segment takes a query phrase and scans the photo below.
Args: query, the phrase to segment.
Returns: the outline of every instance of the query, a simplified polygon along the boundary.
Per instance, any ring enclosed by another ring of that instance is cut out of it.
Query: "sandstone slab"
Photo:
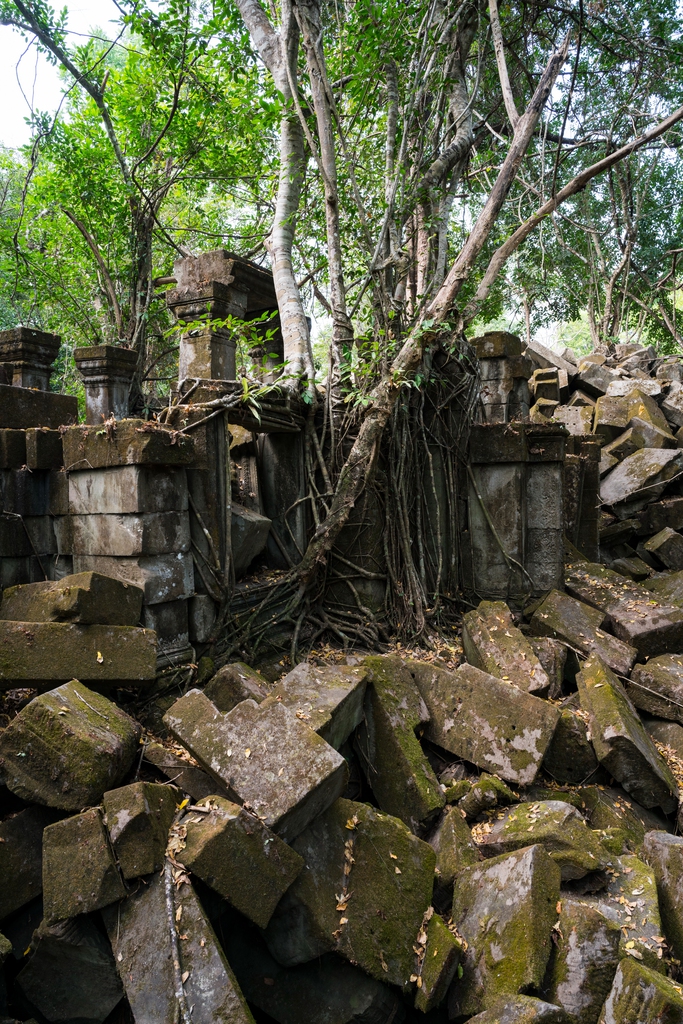
[[[179,434],[160,425],[137,419],[118,420],[113,428],[80,425],[71,427],[63,432],[64,464],[72,470],[134,465],[184,466],[191,464],[194,458],[194,441],[191,434]]]
[[[43,832],[46,826],[54,822],[55,814],[47,809],[40,807],[29,807],[0,823],[0,877],[5,880],[0,889],[0,921],[4,919],[38,896],[42,890],[42,860]]]
[[[666,568],[672,570],[683,570],[683,536],[670,527],[666,527],[643,543],[643,547],[660,563]]]
[[[78,418],[78,401],[76,397],[26,388],[0,384],[0,428],[23,429],[40,426],[57,429],[62,425],[76,423]]]
[[[59,582],[48,581],[9,588],[3,592],[0,607],[0,618],[18,621],[43,622],[71,622],[83,625],[101,625],[134,626],[140,621],[143,594],[140,589],[107,576],[91,572],[63,577]]]
[[[336,749],[340,748],[363,719],[367,672],[367,668],[339,665],[316,666],[309,663],[301,663],[276,684],[265,701],[264,706],[276,701],[286,707]]]
[[[477,863],[480,859],[480,854],[473,840],[464,815],[459,807],[448,807],[428,841],[436,853],[435,880],[436,891],[434,896],[439,898],[439,909],[450,909],[454,881],[461,869]]]
[[[187,478],[185,469],[148,466],[123,466],[110,469],[84,469],[70,472],[68,476],[69,498],[69,513],[79,515],[138,513],[151,513],[188,510]]]
[[[661,831],[651,831],[646,834],[643,845],[643,857],[654,871],[661,915],[667,939],[674,957],[680,960],[683,955],[683,838]]]
[[[26,464],[30,470],[58,469],[64,466],[62,443],[62,435],[60,431],[43,427],[35,427],[26,430]]]
[[[633,1021],[639,1024],[660,1024],[663,1020],[675,1024],[683,1023],[683,993],[680,987],[665,977],[628,958],[620,963],[611,989],[600,1016],[600,1021],[606,1024],[622,1024]]]
[[[603,502],[612,506],[629,505],[629,510],[642,501],[641,508],[651,499],[658,496],[667,480],[680,471],[680,452],[676,449],[657,449],[643,448],[626,458],[601,480],[600,497]]]
[[[243,700],[251,699],[260,704],[268,694],[269,688],[266,682],[259,673],[241,661],[225,665],[212,677],[204,688],[204,693],[222,713],[227,713]]]
[[[191,542],[189,512],[163,512],[157,513],[90,515],[75,515],[70,518],[73,537],[72,550],[73,555],[115,555],[119,557],[147,556],[189,551]]]
[[[535,633],[552,637],[565,642],[586,656],[596,652],[609,667],[620,675],[628,675],[637,656],[635,648],[605,632],[601,627],[606,619],[605,613],[558,590],[553,590],[535,612],[531,620],[531,628]]]
[[[636,707],[653,715],[673,721],[683,723],[683,655],[669,654],[651,658],[644,664],[639,664],[634,667],[631,680],[625,684],[629,697]]]
[[[163,865],[169,830],[176,810],[176,790],[168,786],[145,782],[137,782],[105,793],[103,799],[106,825],[111,843],[124,879],[131,879],[160,870]]]
[[[569,1024],[569,1019],[561,1007],[530,996],[519,995],[515,997],[499,1001],[494,1009],[486,1010],[470,1019],[470,1024]]]
[[[92,571],[113,577],[142,589],[146,605],[157,604],[191,596],[194,592],[194,573],[192,555],[188,552],[179,552],[147,556],[125,557],[93,555],[74,555],[73,565],[76,572]]]
[[[526,638],[515,626],[508,606],[503,602],[482,601],[476,610],[466,613],[463,617],[462,639],[466,657],[469,663],[492,675],[510,682],[519,689],[538,695],[545,695],[550,687],[550,679]]]
[[[576,784],[586,781],[596,770],[599,764],[589,738],[586,722],[570,708],[566,708],[561,711],[561,717],[550,745],[544,757],[543,766],[546,772],[557,782],[564,784]]]

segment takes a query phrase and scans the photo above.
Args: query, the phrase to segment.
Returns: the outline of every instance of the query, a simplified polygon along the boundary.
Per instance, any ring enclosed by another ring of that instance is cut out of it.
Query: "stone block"
[[[52,470],[47,472],[48,480],[48,506],[47,513],[52,516],[67,517],[70,511],[69,506],[69,485],[68,474],[63,470]]]
[[[543,989],[543,995],[550,1002],[563,1008],[571,1024],[596,1024],[603,1004],[610,991],[619,961],[620,931],[614,922],[610,922],[596,907],[588,905],[582,900],[564,896],[562,900],[555,940]]]
[[[505,681],[497,679],[472,666],[464,665],[452,672],[424,663],[410,662],[410,668],[430,713],[430,721],[425,731],[425,737],[452,753],[509,782],[525,785],[533,783],[560,718],[558,709],[533,695],[524,693]]]
[[[0,876],[5,882],[0,888],[0,920],[3,920],[41,894],[42,888],[42,858],[43,832],[46,826],[54,822],[56,815],[48,809],[39,807],[29,807],[0,823]]]
[[[502,997],[493,1010],[486,1010],[470,1019],[470,1024],[568,1024],[569,1019],[561,1007],[546,1002],[534,997],[519,995],[514,997]]]
[[[324,811],[343,791],[348,777],[346,762],[335,750],[286,708],[278,704],[262,710],[254,701],[246,700],[223,716],[204,694],[194,689],[174,704],[164,717],[164,723],[209,774],[218,780],[236,802],[247,803],[266,825],[287,841],[299,834],[313,818]]]
[[[567,374],[569,381],[573,380],[577,372],[577,366],[567,360],[562,356],[538,342],[534,341],[526,345],[524,353],[536,366],[543,368],[549,368],[553,367],[564,370]]]
[[[679,960],[683,957],[683,838],[663,831],[649,831],[644,838],[642,854],[644,859],[653,869],[656,882],[660,910],[664,929],[671,953]]]
[[[61,1024],[103,1024],[121,1000],[123,992],[109,942],[92,918],[82,916],[49,927],[44,921],[38,929],[31,943],[32,955],[17,977],[16,984],[25,1002],[46,1020]]]
[[[440,897],[440,904],[445,910],[451,906],[453,885],[461,869],[480,862],[481,856],[472,838],[470,829],[467,824],[463,813],[459,807],[448,807],[436,828],[427,841],[436,853],[435,880],[435,896]]]
[[[672,749],[679,758],[683,761],[683,726],[677,722],[662,720],[653,718],[651,719],[641,716],[646,730],[656,743],[666,746]]]
[[[124,897],[126,890],[119,873],[99,807],[95,807],[46,827],[43,838],[43,900],[45,921],[49,924],[100,909]]]
[[[224,666],[212,677],[204,688],[204,693],[220,712],[227,713],[243,700],[252,699],[259,705],[268,694],[269,690],[268,684],[259,673],[242,662],[235,662]]]
[[[170,749],[158,743],[147,743],[144,749],[144,760],[155,767],[173,783],[177,788],[191,796],[194,801],[198,801],[219,791],[224,793],[224,787],[218,784],[204,771],[184,758],[180,757]]]
[[[106,826],[123,878],[128,880],[160,870],[163,866],[169,831],[176,809],[176,790],[169,786],[145,782],[137,782],[105,793],[103,799]]]
[[[660,806],[666,814],[675,809],[677,797],[676,782],[667,764],[657,750],[618,680],[596,655],[591,655],[577,677],[581,706],[589,714],[592,743],[599,761],[623,787],[630,794],[646,808]]]
[[[70,472],[68,476],[69,496],[69,512],[76,515],[148,513],[176,511],[183,512],[188,510],[188,492],[185,468],[173,468],[131,465],[104,469],[86,469]]]
[[[46,471],[39,471],[33,472],[24,468],[12,470],[0,470],[0,503],[5,513],[24,516],[42,516],[49,513],[49,487],[50,477]]]
[[[9,514],[0,514],[0,558],[28,558],[32,550],[29,537],[21,517]]]
[[[619,462],[643,448],[644,444],[640,436],[631,427],[615,439],[604,447],[604,455],[613,457]]]
[[[559,401],[543,398],[538,398],[534,405],[531,407],[529,417],[531,423],[538,424],[543,424],[548,422],[554,417],[556,410],[559,406]]]
[[[162,513],[73,515],[71,519],[73,534],[72,554],[77,555],[114,555],[118,557],[146,556],[190,551],[190,531],[189,514],[185,512],[166,512]]]
[[[572,394],[567,403],[568,407],[588,407],[594,409],[596,404],[596,400],[577,388]]]
[[[118,684],[146,685],[154,680],[156,669],[156,636],[152,631],[126,626],[88,626],[58,622],[40,623],[2,620],[0,624],[0,691],[20,686],[32,686],[43,691],[74,678],[98,687],[107,687]]]
[[[444,805],[444,798],[437,779],[418,741],[416,733],[429,719],[429,713],[406,663],[397,657],[371,657],[364,660],[369,674],[365,702],[365,720],[358,732],[357,742],[361,753],[361,764],[378,803],[382,810],[399,818],[417,832],[430,823]]]
[[[188,600],[177,599],[169,602],[142,606],[142,622],[145,628],[155,632],[157,639],[157,645],[158,657],[169,656],[189,648]]]
[[[249,919],[263,929],[267,926],[279,901],[304,867],[303,858],[264,825],[256,816],[245,809],[219,796],[212,796],[198,805],[204,812],[194,811],[186,815],[182,823],[186,830],[185,845],[181,854],[183,864]]]
[[[527,637],[526,638],[549,678],[550,682],[548,697],[555,699],[561,695],[563,683],[565,667],[567,659],[567,648],[561,641],[548,637]]]
[[[66,577],[58,582],[45,582],[15,587],[4,591],[0,608],[0,619],[30,622],[68,622],[84,625],[134,626],[140,621],[143,594],[141,589],[97,573],[87,572]]]
[[[675,428],[683,427],[683,385],[674,382],[669,389],[661,404],[661,409],[669,423]]]
[[[362,721],[364,712],[364,701],[368,671],[362,666],[327,665],[318,666],[308,663],[300,663],[276,684],[264,703],[264,708],[276,700],[294,713],[333,747],[338,750]]]
[[[621,961],[616,973],[612,987],[600,1015],[600,1024],[624,1024],[631,1021],[640,1024],[658,1024],[663,1021],[679,1024],[683,1021],[683,994],[679,986],[662,975],[630,959]]]
[[[461,870],[454,893],[452,920],[468,946],[463,962],[463,977],[450,990],[448,1004],[449,1018],[466,1017],[492,1006],[503,996],[513,996],[523,991],[540,989],[552,946],[551,931],[557,918],[556,906],[560,895],[560,869],[539,844]]]
[[[488,359],[520,356],[522,352],[522,342],[518,336],[504,331],[490,331],[481,336],[474,339],[470,342],[474,349],[477,359]]]
[[[673,496],[650,504],[637,515],[638,525],[637,530],[638,536],[648,536],[658,532],[666,527],[676,530],[683,528],[683,496]]]
[[[592,407],[583,405],[560,405],[555,409],[553,418],[565,425],[571,435],[579,436],[583,436],[591,433],[593,424],[593,411]]]
[[[179,1018],[173,967],[174,951],[171,938],[163,875],[155,874],[147,886],[142,886],[119,905],[105,910],[103,916],[119,973],[135,1020],[147,1024],[167,1024]],[[187,1006],[192,1008],[192,1024],[254,1024],[254,1020],[220,945],[190,883],[171,888],[171,914],[178,923],[178,932],[187,937],[178,942],[179,964]]]
[[[93,572],[107,575],[142,589],[144,594],[144,604],[149,605],[162,603],[191,596],[194,591],[194,573],[192,557],[189,551],[155,555],[120,558],[115,556],[85,555],[74,555],[73,563],[75,572]]]
[[[285,966],[306,962],[332,951],[356,964],[373,977],[409,991],[416,964],[415,945],[431,901],[435,861],[432,847],[415,837],[402,822],[367,805],[341,799],[320,816],[291,844],[305,862],[304,869],[284,896],[264,934],[271,953]]]
[[[205,643],[210,639],[215,624],[217,612],[217,603],[207,594],[195,594],[190,598],[188,604],[189,634],[191,643]]]
[[[471,784],[470,789],[458,800],[458,808],[467,818],[474,819],[484,812],[496,807],[518,802],[519,797],[497,777],[483,772],[478,780]]]
[[[679,446],[667,427],[665,430],[644,419],[633,416],[630,421],[630,429],[636,442],[638,447],[655,448],[675,448]]]
[[[432,912],[428,922],[422,926],[417,938],[418,960],[416,983],[417,987],[414,1002],[415,1008],[423,1013],[427,1013],[441,1004],[445,998],[450,985],[454,979],[459,966],[463,951],[463,943],[455,937],[438,914]]]
[[[58,545],[54,518],[48,515],[23,517],[23,527],[29,539],[31,552],[36,554],[42,560],[44,556],[54,555],[58,553]]]
[[[599,473],[601,479],[604,477],[619,464],[617,459],[613,456],[607,453],[603,449],[600,462]]]
[[[683,643],[683,611],[672,604],[654,600],[650,591],[643,586],[626,581],[624,577],[597,563],[582,562],[566,567],[565,582],[567,591],[576,598],[597,608],[605,613],[607,627],[619,638],[635,648],[640,656],[651,656],[680,650]]]
[[[644,548],[660,563],[666,568],[672,570],[683,570],[683,535],[669,527],[665,528],[643,543]]]
[[[0,431],[0,469],[16,469],[21,468],[27,464],[26,443],[26,430],[3,428]]]
[[[613,870],[608,873],[609,880],[606,888],[585,902],[594,907],[620,930],[619,957],[622,961],[634,958],[642,962],[645,966],[663,974],[666,968],[663,958],[663,935],[654,870],[636,856],[628,855],[613,859]]]
[[[606,852],[601,846],[598,836],[589,829],[581,813],[569,803],[555,800],[520,803],[497,815],[490,832],[479,836],[478,846],[485,856],[496,856],[524,848],[537,843],[541,845],[560,868],[563,881],[581,878],[590,873],[604,869],[610,861]]]
[[[93,426],[74,426],[63,432],[64,463],[70,470],[97,469],[117,466],[136,465],[163,466],[186,466],[194,461],[194,442],[191,434],[179,434],[158,424],[136,419],[122,419],[111,428],[97,428]]]
[[[50,692],[36,697],[20,711],[0,735],[0,767],[9,789],[23,799],[68,811],[76,811],[98,802],[104,792],[116,786],[126,775],[138,752],[141,730],[138,724],[110,701],[74,680]]]
[[[566,708],[561,711],[561,718],[543,762],[544,770],[559,784],[578,784],[590,777],[596,770],[598,766],[597,758],[589,738],[586,723],[572,709]]]
[[[630,421],[636,419],[649,423],[666,434],[670,434],[669,425],[654,396],[648,393],[639,383],[626,397]]]
[[[17,387],[0,384],[0,428],[23,429],[42,426],[52,429],[57,429],[62,425],[76,423],[78,418],[78,399],[74,396],[63,395],[21,387]]]
[[[476,610],[466,613],[463,618],[462,640],[465,654],[469,663],[492,675],[510,682],[519,689],[538,695],[545,695],[550,688],[550,679],[521,631],[515,627],[508,606],[503,602],[482,601]]]
[[[658,496],[667,481],[681,470],[679,449],[657,449],[643,448],[626,458],[604,478],[601,484],[600,495],[602,502],[611,505],[628,505],[629,509],[640,503],[640,508]]]
[[[657,380],[666,381],[664,380],[682,382],[683,380],[683,367],[680,362],[666,362],[657,367],[655,374]]]
[[[605,395],[615,378],[614,374],[609,368],[592,363],[585,366],[579,373],[577,379],[577,383],[580,388],[592,397],[598,398]]]
[[[233,504],[231,511],[231,541],[235,573],[239,577],[244,574],[252,562],[265,548],[271,528],[271,520],[257,512],[237,504]]]
[[[642,378],[637,378],[637,384],[634,377],[621,378],[617,377],[609,386],[606,393],[610,397],[627,397],[634,389],[635,385],[641,394],[645,394],[655,399],[659,398],[662,393],[662,385],[656,380],[650,379],[646,377]]]
[[[59,430],[52,430],[46,427],[33,427],[26,430],[26,464],[30,470],[42,470],[59,469],[64,466],[62,447],[62,435]]]
[[[549,636],[565,642],[585,656],[597,652],[608,666],[619,675],[628,675],[637,657],[637,650],[600,629],[606,618],[605,612],[554,589],[532,615],[531,628],[534,633]]]
[[[609,567],[614,571],[636,582],[641,582],[647,579],[652,573],[652,567],[637,556],[618,558],[609,563]]]

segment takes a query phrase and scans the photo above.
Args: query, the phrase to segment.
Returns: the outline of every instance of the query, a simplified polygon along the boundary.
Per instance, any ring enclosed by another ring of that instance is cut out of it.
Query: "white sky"
[[[42,111],[54,112],[59,104],[61,96],[61,85],[56,67],[49,65],[45,58],[37,54],[34,46],[30,46],[15,29],[2,26],[0,30],[0,95],[2,99],[2,108],[0,112],[0,144],[10,147],[17,147],[29,141],[30,133],[24,119],[30,114],[30,104]],[[118,10],[111,0],[74,0],[66,5],[69,9],[68,28],[73,32],[87,34],[92,27],[99,27],[109,31],[108,23],[117,16]],[[53,0],[53,5],[57,10],[64,6],[64,0]],[[72,37],[74,43],[78,37]]]

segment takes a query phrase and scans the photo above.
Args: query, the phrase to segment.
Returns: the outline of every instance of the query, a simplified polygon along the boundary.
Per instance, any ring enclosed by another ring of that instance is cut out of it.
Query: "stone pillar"
[[[52,366],[58,355],[61,341],[59,336],[23,326],[0,332],[0,382],[19,387],[48,391]]]
[[[137,363],[137,353],[132,350],[112,345],[101,345],[76,349],[74,355],[76,365],[83,379],[86,393],[86,424],[91,425],[98,425],[113,415],[117,420],[128,417],[128,404],[130,387]]]
[[[519,337],[505,332],[489,332],[471,342],[479,362],[481,382],[481,407],[483,423],[507,423],[514,420],[527,420],[529,413],[529,400],[528,379],[531,375],[532,365],[522,353],[522,345]]]

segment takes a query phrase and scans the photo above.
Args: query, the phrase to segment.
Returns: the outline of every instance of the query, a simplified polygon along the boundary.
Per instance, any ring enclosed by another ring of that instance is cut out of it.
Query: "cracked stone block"
[[[643,507],[660,493],[667,481],[681,470],[681,452],[677,449],[662,449],[642,448],[626,458],[601,480],[600,497],[603,503],[614,506],[623,506],[627,512]]]
[[[643,543],[644,548],[652,555],[666,568],[672,570],[683,570],[683,536],[669,527],[666,527]]]
[[[6,427],[24,429],[33,427],[37,424],[53,429],[59,429],[60,425],[75,423],[78,418],[78,401],[76,397],[27,388],[0,384],[0,428]]]
[[[234,560],[234,570],[237,577],[244,575],[252,562],[265,548],[271,528],[271,520],[253,510],[233,502],[231,510],[231,547]]]
[[[157,513],[90,515],[75,515],[70,518],[73,535],[72,555],[86,555],[127,557],[146,556],[190,551],[191,542],[189,512],[161,512]]]
[[[0,607],[0,619],[29,622],[71,622],[83,625],[103,625],[136,626],[140,619],[143,595],[140,589],[107,576],[91,572],[67,576],[56,582],[48,581],[9,588],[3,592]]]
[[[673,449],[678,447],[676,440],[670,432],[668,426],[664,429],[657,426],[651,422],[638,416],[633,416],[630,421],[630,427],[638,448],[656,448]]]
[[[294,713],[332,746],[338,750],[363,720],[367,673],[367,668],[339,665],[316,666],[309,663],[300,663],[276,684],[265,701],[264,707],[277,701]]]
[[[626,690],[633,704],[639,709],[656,716],[683,724],[683,655],[669,654],[651,658],[644,664],[639,664],[634,667],[631,680],[625,683]]]
[[[572,1024],[596,1024],[603,1004],[610,991],[619,962],[620,929],[594,907],[581,900],[564,896],[562,900],[554,944],[543,989],[543,995],[550,1002],[563,1008]]]
[[[606,617],[604,612],[557,590],[552,590],[531,618],[531,627],[534,632],[564,641],[585,656],[595,652],[619,675],[628,675],[638,655],[635,649],[601,629]]]
[[[417,986],[414,1002],[415,1008],[423,1013],[427,1013],[442,1003],[455,976],[463,954],[463,943],[453,935],[439,915],[434,913],[418,935],[418,948],[422,946],[424,951],[421,963],[418,967]]]
[[[105,687],[117,684],[149,684],[154,680],[156,669],[156,634],[149,630],[127,626],[90,626],[61,622],[23,622],[0,620],[0,690],[31,686],[43,691],[75,677],[91,685]]]
[[[128,880],[160,870],[163,866],[169,831],[176,809],[176,790],[168,786],[145,782],[137,782],[105,793],[103,799],[106,828],[124,879]]]
[[[125,777],[138,752],[141,733],[140,725],[107,699],[74,680],[45,694],[39,695],[23,708],[0,735],[0,766],[8,788],[23,799],[68,811],[76,811],[99,802],[104,792],[114,787]]]
[[[602,396],[597,398],[594,411],[593,431],[603,447],[613,441],[627,429],[629,421],[628,404],[624,398]]]
[[[618,436],[615,440],[604,446],[603,455],[615,458],[618,463],[638,451],[645,446],[641,437],[631,427]]]
[[[173,705],[164,717],[164,722],[171,732],[190,752],[207,772],[226,788],[229,797],[239,803],[248,804],[267,826],[287,841],[295,837],[342,793],[349,777],[345,759],[280,703],[264,709],[251,700],[244,701],[227,714],[223,716],[205,695],[197,690],[192,690]]]
[[[591,363],[584,367],[579,373],[577,377],[577,383],[580,388],[592,397],[598,398],[606,394],[608,389],[615,379],[615,375],[609,368]]]
[[[640,851],[645,833],[650,828],[654,827],[654,816],[643,808],[634,800],[625,794],[621,789],[602,786],[583,786],[577,792],[580,799],[579,808],[586,813],[591,828],[598,831],[620,831],[630,851],[636,853]]]
[[[73,561],[75,572],[92,571],[105,574],[141,588],[144,593],[144,603],[148,605],[162,603],[191,596],[194,592],[194,572],[191,552],[178,551],[170,553],[146,556],[126,557],[91,555],[74,555]]]
[[[79,515],[138,513],[152,513],[188,510],[188,493],[186,472],[184,468],[173,468],[131,465],[107,469],[88,469],[72,471],[68,474],[69,513]]]
[[[178,434],[160,425],[137,419],[118,420],[113,429],[88,425],[73,426],[63,432],[64,465],[71,470],[96,469],[131,465],[180,466],[190,465],[194,461],[195,449],[193,437],[189,434]]]
[[[645,835],[642,852],[643,858],[654,871],[661,915],[666,936],[674,957],[680,960],[683,955],[683,838],[661,831],[650,831]]]
[[[217,796],[212,796],[197,806],[205,808],[205,813],[195,811],[186,815],[182,822],[186,829],[185,845],[180,858],[189,870],[222,896],[233,906],[261,928],[266,927],[280,899],[299,874],[304,864],[303,858],[264,825],[257,817],[238,805]]]
[[[637,517],[639,525],[637,531],[639,535],[644,536],[654,534],[667,527],[677,530],[683,528],[683,496],[673,496],[654,502],[638,513]]]
[[[458,803],[458,809],[471,819],[477,818],[483,812],[497,806],[504,806],[518,802],[519,797],[498,778],[484,772],[471,786],[469,790]]]
[[[167,1024],[178,1019],[173,968],[173,953],[163,875],[155,874],[147,886],[142,886],[118,905],[105,909],[103,916],[122,983],[135,1020],[147,1024]],[[176,890],[171,886],[171,913],[177,923],[179,964],[187,1006],[192,1008],[192,1024],[254,1024],[253,1017],[220,945],[191,884],[185,883]]]
[[[463,665],[452,672],[425,663],[411,662],[410,668],[431,715],[425,734],[428,739],[450,752],[511,783],[530,785],[534,781],[560,718],[558,708],[470,665]]]
[[[630,959],[620,962],[610,993],[606,1000],[599,1019],[602,1024],[625,1024],[625,1022],[637,1022],[637,1024],[659,1024],[664,1021],[679,1024],[683,1021],[683,993],[681,987],[662,975]]]
[[[598,762],[588,735],[586,723],[570,707],[561,710],[561,717],[551,743],[544,758],[543,767],[553,779],[561,784],[578,784],[590,777],[598,767]]]
[[[584,405],[561,405],[556,408],[554,414],[554,419],[563,423],[571,435],[578,436],[583,436],[591,433],[594,415],[592,407]]]
[[[622,786],[630,794],[646,808],[660,806],[667,814],[675,809],[678,795],[676,782],[666,762],[658,752],[621,685],[609,668],[603,664],[597,655],[592,655],[585,663],[577,678],[581,706],[589,714],[591,738],[598,760]]]
[[[35,427],[26,430],[26,464],[30,470],[58,469],[64,466],[62,439],[61,431],[42,427]]]
[[[547,696],[556,700],[562,693],[564,675],[567,658],[567,648],[561,641],[548,637],[526,637],[528,642],[541,663],[550,681],[550,685]]]
[[[673,382],[661,404],[661,409],[665,416],[669,424],[677,428],[683,427],[683,385]]]
[[[0,888],[0,921],[4,919],[28,903],[42,892],[42,862],[43,832],[46,826],[54,823],[56,815],[48,809],[39,807],[30,807],[0,823],[0,877],[6,881]]]
[[[470,1019],[469,1024],[569,1024],[568,1018],[562,1008],[530,996],[519,995],[513,998],[500,1001],[493,1010],[486,1010]]]
[[[557,919],[556,905],[560,897],[560,869],[540,845],[532,845],[460,871],[454,893],[452,919],[460,935],[467,941],[468,947],[462,962],[463,977],[451,987],[448,1000],[449,1017],[467,1017],[494,1006],[502,996],[513,996],[529,989],[540,989],[551,949],[551,931]]]
[[[428,825],[436,816],[445,803],[438,781],[421,747],[416,734],[429,719],[429,712],[411,673],[409,664],[396,657],[371,657],[365,659],[364,665],[369,674],[365,700],[365,719],[358,732],[357,741],[361,754],[361,765],[381,809],[399,818],[417,832]]]
[[[126,893],[109,840],[101,809],[95,807],[46,827],[43,838],[43,900],[45,921],[50,924],[100,909],[124,897]]]
[[[635,376],[625,378],[616,378],[610,385],[607,392],[608,396],[622,397],[626,397],[630,396],[636,387],[641,395],[647,395],[656,399],[662,394],[662,389],[661,385],[658,381],[645,377],[641,377],[637,378],[637,384]]]
[[[123,990],[115,965],[110,944],[90,917],[81,916],[49,927],[44,921],[35,933],[31,945],[32,955],[17,977],[16,983],[26,1002],[41,1014],[43,1018],[55,1024],[102,1024],[123,998]]]
[[[479,862],[480,854],[474,841],[464,815],[459,807],[449,807],[428,840],[436,855],[435,898],[439,897],[439,909],[447,909],[451,905],[453,884],[460,870]]]
[[[259,705],[268,694],[270,688],[261,675],[243,662],[235,662],[224,666],[212,677],[204,688],[204,693],[222,713],[227,713],[243,700],[252,699]]]
[[[463,617],[462,637],[465,654],[469,663],[494,676],[505,679],[521,690],[538,695],[546,695],[551,681],[526,638],[515,626],[508,606],[503,601],[482,601],[476,610],[466,613]]]
[[[637,419],[650,424],[667,434],[671,434],[666,417],[660,408],[654,395],[649,393],[639,385],[626,396],[630,420]]]
[[[655,656],[673,651],[678,653],[683,647],[683,609],[654,599],[652,593],[645,586],[626,581],[624,577],[597,563],[581,562],[567,567],[565,575],[565,586],[570,595],[604,612],[606,616],[605,624],[619,639],[636,648],[640,656]]]
[[[304,868],[279,904],[264,934],[271,953],[285,967],[306,962],[331,951],[357,965],[377,980],[411,991],[411,977],[417,973],[417,957],[414,948],[431,902],[436,854],[429,845],[413,835],[404,823],[365,804],[339,799],[292,842],[293,849],[305,860]]]

